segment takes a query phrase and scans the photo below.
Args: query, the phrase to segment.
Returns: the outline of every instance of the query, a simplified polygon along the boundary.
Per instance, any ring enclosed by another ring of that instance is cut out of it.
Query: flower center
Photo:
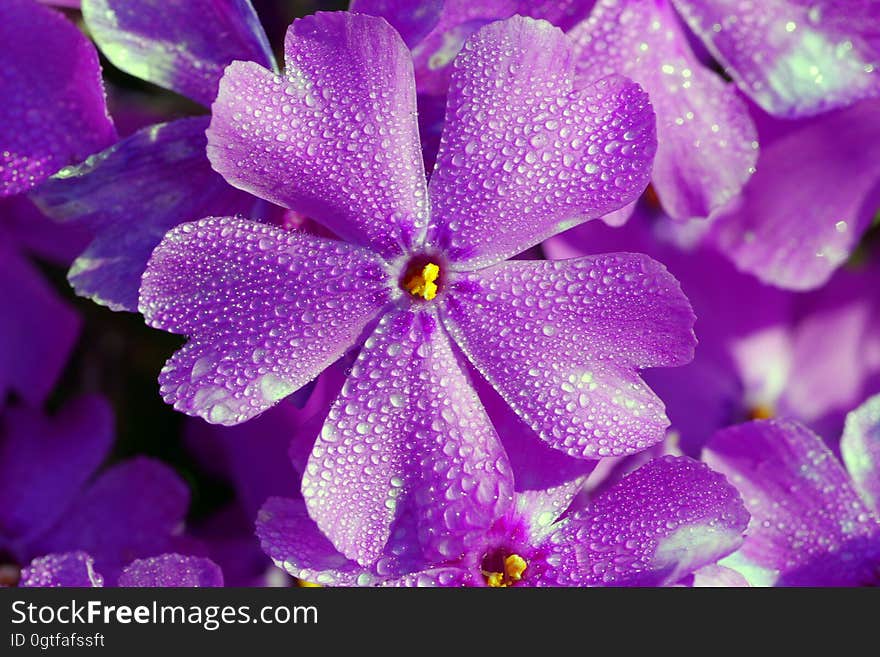
[[[417,256],[410,260],[400,281],[401,287],[418,299],[425,300],[432,300],[437,296],[442,283],[441,270],[435,259],[423,255]]]
[[[773,419],[776,414],[772,406],[765,404],[757,404],[749,410],[747,416],[749,420],[762,420]]]
[[[481,571],[489,587],[498,588],[511,586],[522,579],[524,573],[528,566],[527,561],[517,554],[508,554],[503,560],[501,566],[501,570],[488,570],[484,569]]]

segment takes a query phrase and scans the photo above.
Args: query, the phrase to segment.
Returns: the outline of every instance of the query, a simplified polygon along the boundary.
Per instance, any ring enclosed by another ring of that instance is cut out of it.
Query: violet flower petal
[[[136,560],[124,568],[117,583],[121,587],[222,587],[224,583],[222,571],[214,562],[206,558],[167,553],[158,556]]]
[[[184,483],[169,467],[154,459],[139,457],[117,464],[106,470],[78,496],[58,523],[43,534],[32,546],[32,550],[37,554],[83,549],[94,557],[97,569],[111,582],[115,581],[124,565],[134,559],[162,553],[169,549],[171,535],[183,522],[189,501],[188,489]]]
[[[208,156],[215,169],[231,184],[277,204],[294,209],[325,225],[345,240],[366,246],[387,257],[398,255],[416,242],[427,223],[428,206],[416,115],[416,99],[410,54],[397,33],[381,18],[337,12],[316,14],[293,22],[285,41],[286,73],[281,77],[252,62],[235,62],[224,75],[208,133]]]
[[[868,226],[880,200],[880,159],[875,156],[880,143],[880,100],[869,101],[801,123],[799,128],[777,138],[762,125],[761,138],[762,148],[756,172],[745,186],[741,195],[719,214],[711,237],[739,268],[755,275],[763,281],[786,289],[805,290],[818,287],[827,281],[833,271],[847,259]]]
[[[31,196],[42,210],[57,220],[82,222],[93,231],[95,238],[73,263],[67,278],[77,293],[114,310],[136,311],[140,281],[150,255],[167,231],[180,223],[214,215],[244,214],[254,219],[255,198],[231,187],[210,166],[205,154],[208,117],[196,117],[144,128],[105,151],[90,158],[80,166],[68,168],[45,182]]]
[[[574,513],[545,542],[546,549],[558,559],[558,565],[545,572],[541,583],[561,585],[659,586],[674,583],[682,577],[731,553],[740,545],[749,517],[738,492],[720,475],[701,463],[687,457],[665,456],[654,460],[628,475],[595,498],[585,510]]]
[[[421,0],[414,2],[410,0],[352,0],[349,5],[348,11],[355,13],[365,14],[385,18],[401,36],[408,48],[412,48],[422,40],[436,25],[447,3],[442,0]]]
[[[753,585],[854,585],[873,581],[880,558],[880,521],[872,515],[856,491],[848,474],[819,437],[798,423],[791,421],[758,421],[731,427],[716,433],[707,445],[703,458],[715,469],[726,475],[741,492],[752,517],[743,548],[723,563],[742,572]]]
[[[108,403],[101,397],[82,397],[71,402],[54,417],[47,417],[40,412],[25,408],[11,407],[5,410],[0,421],[0,543],[26,544],[62,516],[70,503],[108,454],[113,441],[113,417]]]
[[[867,504],[880,516],[880,395],[876,395],[848,415],[840,445],[843,461],[857,488]]]
[[[317,440],[303,476],[302,493],[311,516],[340,552],[364,565],[377,559],[390,536],[393,523],[405,509],[415,509],[422,548],[428,560],[455,558],[477,540],[510,503],[513,490],[512,475],[503,448],[449,340],[432,312],[396,311],[385,316],[364,347],[331,411]]]
[[[456,62],[448,98],[447,117],[436,165],[429,184],[433,225],[427,241],[442,248],[458,268],[484,267],[509,257],[570,226],[614,211],[636,199],[647,185],[656,145],[655,119],[646,95],[638,85],[620,77],[608,77],[582,89],[575,87],[573,45],[560,30],[545,22],[518,17],[485,26],[469,40]]]
[[[551,446],[577,458],[593,458],[636,453],[663,439],[668,422],[661,402],[636,374],[639,368],[681,365],[691,360],[696,342],[692,330],[694,315],[676,280],[660,264],[646,256],[634,254],[612,254],[561,261],[511,261],[477,272],[462,274],[451,285],[443,313],[445,325],[471,361],[516,412]]]
[[[416,45],[412,46],[418,91],[435,95],[445,95],[453,67],[452,63],[466,40],[481,27],[492,21],[506,19],[516,15],[545,20],[564,30],[569,29],[589,14],[593,4],[588,0],[444,0],[439,20],[431,31]],[[387,13],[368,12],[376,15],[382,15],[391,21]]]
[[[62,167],[78,162],[91,153],[106,147],[116,139],[116,133],[107,111],[97,52],[85,36],[60,13],[30,0],[4,0],[0,9],[0,41],[3,45],[3,65],[0,69],[0,152],[0,198],[28,190]]]
[[[439,567],[407,574],[397,578],[382,581],[381,586],[390,587],[461,587],[477,585],[471,570],[453,567]]]
[[[102,51],[116,67],[136,77],[177,92],[206,106],[210,105],[216,96],[218,84],[226,66],[236,60],[254,61],[266,67],[274,67],[274,60],[268,41],[257,16],[249,0],[187,0],[183,2],[169,2],[165,0],[82,0],[83,17],[90,33]]]
[[[257,415],[310,381],[354,344],[363,327],[379,312],[390,294],[384,263],[372,253],[344,243],[234,218],[209,218],[170,230],[152,256],[143,277],[139,309],[150,326],[190,336],[190,341],[167,362],[160,375],[161,396],[178,410],[220,424],[233,425]]]
[[[0,407],[2,407],[8,390],[13,390],[23,399],[33,405],[39,405],[51,391],[67,361],[79,333],[81,321],[75,310],[59,297],[36,268],[21,255],[0,243],[0,288],[3,292],[0,298]]]
[[[779,0],[757,4],[744,3],[737,0],[671,0],[683,16],[738,85],[769,113],[789,118],[803,117],[843,107],[861,99],[880,95],[880,40],[876,27],[880,17],[880,7],[875,2],[860,0]]]
[[[39,210],[28,195],[21,194],[0,200],[0,222],[4,225],[0,229],[0,233],[6,233],[10,244],[15,244],[20,251],[54,264],[68,266],[88,244],[92,237],[85,226],[59,224]]]
[[[366,574],[366,569],[342,555],[320,531],[314,521],[309,517],[303,501],[276,497],[272,497],[266,501],[257,518],[256,531],[264,551],[277,565],[299,579],[326,586],[357,586],[359,576]]]
[[[78,551],[72,552],[46,555],[33,560],[22,571],[19,586],[24,588],[29,587],[103,587],[104,579],[102,575],[95,571],[95,563],[93,558],[85,552]]]
[[[758,155],[757,134],[746,105],[734,86],[704,66],[690,48],[687,37],[674,10],[667,0],[624,0],[599,3],[590,18],[576,26],[569,35],[577,42],[577,73],[586,81],[615,73],[626,75],[643,86],[657,115],[657,155],[654,161],[652,182],[665,210],[675,219],[706,218],[737,194],[753,172]]]

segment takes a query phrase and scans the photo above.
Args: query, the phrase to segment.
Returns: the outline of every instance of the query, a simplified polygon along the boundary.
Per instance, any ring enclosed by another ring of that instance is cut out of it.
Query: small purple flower
[[[76,292],[114,310],[136,311],[139,282],[150,254],[166,231],[180,223],[216,213],[245,213],[254,218],[265,218],[269,211],[265,204],[230,187],[211,167],[205,156],[207,116],[198,116],[145,127],[82,163],[63,169],[32,194],[41,209],[56,220],[87,226],[95,237],[73,263],[67,277]],[[207,106],[213,101],[223,69],[234,60],[250,60],[274,69],[275,65],[266,37],[249,0],[192,0],[170,3],[165,0],[83,0],[83,18],[93,38],[110,61],[124,71]]]
[[[117,463],[95,474],[109,452],[113,437],[111,413],[105,401],[96,397],[86,397],[71,403],[56,416],[49,418],[33,410],[9,406],[0,417],[0,564],[10,581],[17,579],[18,568],[37,556],[81,550],[91,554],[101,574],[114,581],[121,569],[134,558],[159,554],[174,546],[174,533],[180,529],[189,501],[188,488],[170,468],[150,458],[139,457]]]
[[[673,583],[733,552],[740,545],[749,517],[736,490],[723,477],[697,461],[684,457],[663,457],[652,461],[620,480],[585,506],[572,501],[581,480],[554,489],[517,494],[514,505],[495,517],[491,526],[461,557],[432,562],[406,552],[405,535],[394,537],[385,555],[367,569],[341,555],[317,529],[301,502],[272,497],[263,508],[256,528],[265,549],[277,564],[299,579],[326,585],[442,586],[659,586]]]
[[[752,518],[743,547],[722,562],[744,574],[752,585],[803,586],[880,585],[880,468],[880,396],[875,396],[849,415],[841,444],[845,469],[819,437],[798,423],[790,421],[758,421],[729,428],[717,433],[707,445],[703,459],[723,474],[741,491]]]
[[[120,587],[222,587],[224,583],[223,574],[219,567],[209,559],[172,553],[166,553],[158,556],[135,560],[124,568],[114,584]],[[33,560],[21,573],[20,587],[104,587],[107,580],[96,568],[94,559],[86,552],[76,551],[66,553],[46,555]]]
[[[580,459],[638,451],[661,439],[667,423],[661,403],[637,376],[638,368],[679,365],[693,356],[692,310],[672,276],[650,258],[619,253],[564,262],[503,261],[566,227],[632,202],[645,187],[655,142],[653,114],[640,87],[622,78],[606,78],[593,85],[575,86],[571,43],[547,22],[518,18],[488,26],[469,41],[453,73],[445,130],[434,173],[426,186],[419,146],[411,56],[397,33],[382,19],[336,11],[296,21],[288,31],[284,77],[249,61],[233,63],[223,78],[208,134],[210,160],[231,184],[320,221],[346,241],[328,240],[232,218],[210,218],[172,230],[152,255],[142,282],[140,308],[150,326],[188,335],[191,341],[171,358],[160,375],[162,396],[179,410],[227,425],[248,420],[302,386],[355,345],[362,349],[314,447],[304,474],[303,491],[310,513],[344,555],[367,564],[381,552],[402,509],[415,507],[421,543],[441,558],[459,553],[486,529],[489,509],[507,506],[512,485],[506,456],[468,378],[463,355],[548,445]]]

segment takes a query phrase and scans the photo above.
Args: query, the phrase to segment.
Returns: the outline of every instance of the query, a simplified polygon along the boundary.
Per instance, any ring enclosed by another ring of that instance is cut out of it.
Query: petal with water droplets
[[[483,267],[503,260],[574,224],[612,212],[635,200],[647,185],[656,145],[655,118],[646,94],[638,85],[621,77],[607,77],[581,89],[575,85],[573,46],[561,31],[544,21],[516,17],[490,24],[471,37],[456,60],[448,100],[444,130],[429,188],[433,223],[427,241],[444,249],[462,267]]]
[[[876,2],[861,0],[780,0],[772,2],[748,3],[737,0],[672,0],[687,21],[741,88],[768,112],[786,118],[804,117],[846,106],[861,99],[880,95],[880,41],[876,27],[880,17],[880,6]]]
[[[510,503],[514,483],[504,450],[443,328],[439,325],[432,311],[400,310],[385,316],[363,349],[316,442],[303,477],[302,491],[311,516],[340,552],[364,565],[379,557],[401,512],[409,511],[415,514],[419,541],[428,559],[441,560],[457,557],[482,537],[485,531]]]
[[[214,562],[206,558],[169,553],[136,560],[123,569],[118,581],[119,587],[223,587],[223,572]]]
[[[715,434],[704,451],[704,460],[728,478],[741,492],[752,517],[744,546],[722,564],[741,571],[752,585],[811,586],[840,586],[876,583],[878,575],[876,569],[880,559],[880,523],[861,500],[845,470],[819,436],[794,421],[757,421],[728,428]]]
[[[661,440],[668,425],[662,403],[637,375],[638,368],[682,365],[694,357],[693,313],[676,280],[660,264],[646,256],[634,254],[612,254],[561,261],[513,261],[461,276],[451,284],[444,303],[444,324],[471,361],[516,412],[551,446],[575,457],[590,458],[636,453]]]
[[[197,117],[144,128],[78,166],[67,168],[41,185],[31,196],[44,212],[57,220],[86,225],[95,237],[74,262],[67,277],[77,293],[114,310],[136,311],[139,285],[149,257],[166,232],[178,224],[217,214],[230,215],[240,213],[253,219],[254,206],[261,201],[230,186],[210,166],[205,153],[208,117]]]
[[[671,5],[665,0],[623,0],[613,3],[599,3],[590,18],[573,29],[570,36],[577,42],[577,74],[587,80],[614,73],[628,76],[646,88],[657,116],[657,154],[653,164],[652,182],[664,208],[672,217],[683,220],[707,217],[737,194],[754,170],[757,157],[757,134],[746,105],[734,86],[703,66],[691,49],[687,37]]]
[[[299,211],[329,228],[344,239],[366,246],[387,257],[399,255],[419,238],[427,222],[427,195],[418,133],[415,87],[410,54],[400,37],[383,19],[343,12],[321,13],[295,21],[288,30],[285,46],[287,68],[281,77],[252,62],[235,62],[224,74],[208,134],[208,156],[215,169],[231,184],[277,204]]]
[[[167,362],[160,375],[161,392],[165,400],[179,410],[219,424],[235,425],[265,410],[310,381],[354,345],[363,328],[380,310],[391,294],[384,263],[372,252],[344,243],[235,218],[210,218],[180,226],[168,233],[154,253],[143,276],[139,308],[150,326],[190,336],[190,341]]]
[[[21,573],[20,587],[101,587],[105,584],[102,575],[94,570],[94,561],[91,556],[84,552],[79,551],[70,553],[52,554],[34,559]]]
[[[0,176],[0,197],[21,193],[33,187],[60,168],[79,162],[91,153],[106,147],[116,139],[116,133],[107,111],[97,51],[88,39],[60,13],[30,0],[4,0],[0,5],[0,41],[3,45],[3,63],[0,69]]]
[[[560,528],[548,537],[544,544],[556,563],[543,577],[543,584],[572,585],[655,586],[672,584],[684,576],[733,552],[742,542],[749,517],[739,493],[726,479],[703,464],[687,457],[665,456],[654,460],[628,475],[592,500],[586,509],[576,512],[560,523]]]

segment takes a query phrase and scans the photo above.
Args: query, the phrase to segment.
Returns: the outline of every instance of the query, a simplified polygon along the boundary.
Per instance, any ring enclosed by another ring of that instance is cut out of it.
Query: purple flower
[[[114,310],[136,311],[138,286],[149,255],[166,231],[182,222],[217,213],[245,213],[255,218],[265,218],[269,210],[259,201],[230,187],[213,171],[205,155],[205,133],[210,117],[199,116],[146,127],[79,165],[65,168],[31,195],[43,210],[53,218],[89,227],[95,238],[74,262],[67,277],[76,292]],[[185,96],[202,105],[211,105],[223,70],[232,60],[251,60],[274,69],[275,64],[265,36],[249,0],[192,0],[172,4],[163,0],[83,0],[82,9],[85,23],[99,47],[113,64],[135,76]]]
[[[548,445],[578,458],[636,452],[661,439],[667,423],[661,403],[636,375],[639,367],[680,365],[693,355],[692,310],[672,277],[657,263],[646,257],[618,254],[556,262],[503,261],[569,225],[607,213],[634,200],[646,184],[654,143],[653,115],[640,87],[619,77],[575,87],[570,42],[548,23],[519,18],[489,26],[472,37],[455,66],[443,139],[430,185],[425,184],[419,145],[410,54],[398,35],[381,19],[338,12],[301,19],[291,26],[286,42],[287,72],[282,77],[254,63],[234,62],[224,75],[208,133],[210,160],[231,184],[315,218],[347,241],[328,240],[232,218],[210,218],[172,230],[152,255],[141,286],[140,309],[150,326],[188,335],[191,341],[171,358],[160,375],[161,393],[176,409],[226,425],[248,420],[302,386],[353,346],[364,345],[313,449],[304,474],[303,491],[310,514],[345,555],[367,564],[381,552],[403,508],[415,508],[422,545],[442,558],[458,554],[489,525],[489,510],[509,504],[510,474],[505,454],[468,378],[463,355]]]
[[[11,580],[17,579],[18,567],[39,556],[81,550],[92,556],[99,571],[113,582],[125,564],[136,558],[162,553],[175,545],[173,533],[179,530],[189,502],[187,487],[170,468],[152,459],[139,457],[117,463],[95,474],[109,452],[112,442],[112,417],[106,402],[98,397],[85,397],[68,405],[57,416],[49,418],[36,411],[15,407],[8,407],[0,417],[0,563]]]
[[[653,460],[610,487],[586,506],[572,501],[581,481],[545,491],[517,494],[514,505],[495,517],[491,527],[478,538],[461,557],[432,562],[406,550],[405,533],[393,538],[385,555],[366,569],[337,552],[308,517],[302,502],[272,497],[263,508],[256,528],[265,549],[277,564],[299,579],[327,585],[455,586],[657,586],[671,584],[730,553],[739,546],[749,517],[737,492],[721,475],[686,457],[665,457]]]
[[[725,474],[742,493],[752,517],[744,543],[740,550],[724,560],[724,564],[741,572],[754,585],[803,586],[834,586],[877,585],[880,581],[880,517],[878,510],[880,491],[880,396],[875,396],[849,415],[841,442],[845,469],[820,438],[798,423],[790,421],[760,421],[729,428],[716,434],[707,445],[704,458],[712,467]]]
[[[120,587],[222,587],[224,583],[222,570],[209,559],[172,553],[166,553],[161,555],[133,561],[124,568],[114,584]],[[106,579],[96,568],[94,559],[86,552],[77,551],[48,555],[34,559],[21,573],[20,587],[104,587]]]
[[[793,294],[766,285],[749,275],[739,272],[709,244],[687,249],[677,247],[667,233],[672,223],[642,203],[626,227],[612,229],[599,222],[583,225],[544,242],[544,251],[552,258],[581,257],[590,253],[628,249],[662,260],[681,284],[697,315],[695,330],[699,339],[694,361],[681,368],[649,371],[644,377],[666,405],[672,428],[678,433],[683,451],[696,457],[708,438],[722,427],[756,418],[783,417],[800,421],[830,440],[838,439],[846,412],[880,390],[880,301],[870,292],[880,286],[880,262],[868,249],[863,264],[839,270],[824,288],[808,294]]]

